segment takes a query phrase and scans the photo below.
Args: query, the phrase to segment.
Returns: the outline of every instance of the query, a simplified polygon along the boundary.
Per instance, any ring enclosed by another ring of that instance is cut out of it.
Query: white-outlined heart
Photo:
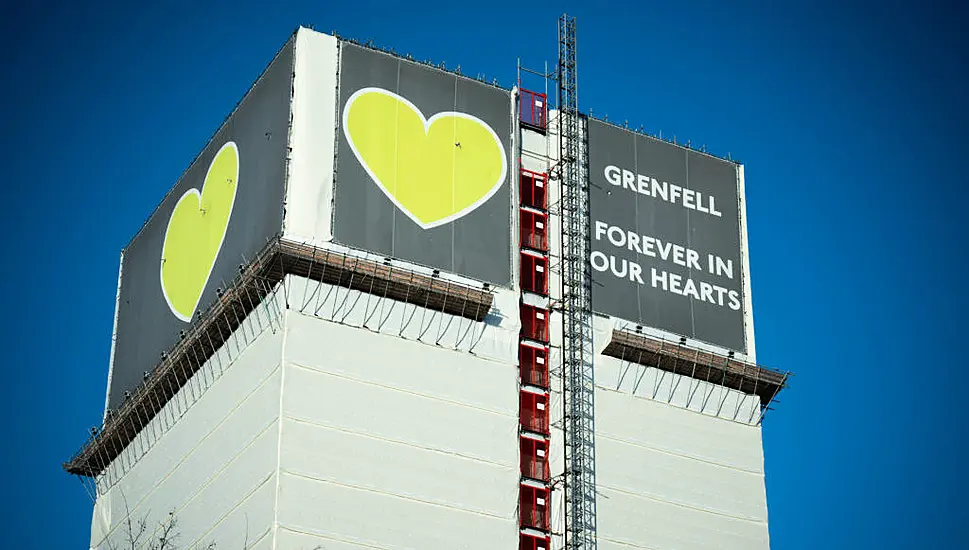
[[[376,87],[365,87],[354,92],[345,102],[342,118],[343,133],[357,160],[375,184],[394,205],[417,225],[424,229],[429,229],[443,225],[461,218],[474,211],[490,199],[501,188],[507,177],[507,158],[505,149],[499,137],[489,125],[482,120],[470,114],[453,111],[439,112],[428,118],[411,102],[402,96],[388,90]],[[424,126],[424,136],[427,137],[434,122],[449,117],[466,119],[474,122],[486,129],[494,141],[500,155],[501,165],[500,172],[495,181],[480,198],[456,212],[441,218],[426,222],[422,220],[403,204],[372,169],[355,143],[349,125],[349,115],[354,102],[361,97],[372,93],[378,93],[392,98],[407,106],[419,117]]]
[[[169,218],[163,240],[159,268],[159,277],[162,293],[173,315],[185,322],[190,322],[197,309],[203,293],[208,283],[226,237],[237,196],[240,167],[239,149],[235,142],[227,141],[214,155],[202,183],[202,189],[190,188],[176,201]],[[217,244],[207,231],[219,230]],[[200,256],[198,247],[206,245],[205,237],[209,237],[208,247]],[[224,165],[226,155],[231,153],[231,166]],[[174,239],[175,251],[170,250],[170,239]],[[181,226],[181,231],[173,233],[173,227]],[[213,168],[225,173],[218,173],[213,177]],[[209,187],[229,184],[229,188]],[[206,220],[201,219],[207,215],[216,217]],[[167,265],[169,259],[179,263]],[[192,234],[192,228],[202,234]],[[211,203],[202,204],[207,197]],[[224,175],[226,181],[217,181]],[[208,265],[198,265],[201,261]]]

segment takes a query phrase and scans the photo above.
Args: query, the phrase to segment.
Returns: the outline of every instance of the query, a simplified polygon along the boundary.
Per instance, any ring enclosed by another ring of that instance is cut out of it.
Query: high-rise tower
[[[64,467],[93,481],[96,493],[91,547],[123,547],[144,520],[143,543],[170,527],[178,547],[261,548],[651,548],[768,548],[760,424],[765,410],[787,376],[755,365],[742,165],[584,116],[577,108],[575,19],[561,19],[559,68],[557,109],[548,104],[550,94],[499,86],[304,28],[297,30],[122,253],[104,425]]]

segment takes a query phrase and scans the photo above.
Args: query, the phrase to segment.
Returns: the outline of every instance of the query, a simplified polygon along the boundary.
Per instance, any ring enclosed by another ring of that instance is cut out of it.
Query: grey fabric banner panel
[[[588,121],[588,140],[593,289],[593,309],[599,312],[746,353],[738,178],[738,168],[736,164],[592,119]]]
[[[336,181],[334,192],[334,241],[346,245],[503,286],[511,285],[511,146],[512,116],[510,92],[479,82],[351,44],[340,43],[340,125]]]
[[[161,360],[161,355],[178,343],[180,331],[188,329],[191,322],[217,299],[216,289],[235,279],[239,266],[255,256],[268,240],[281,231],[294,47],[292,38],[284,47],[157,208],[143,228],[123,251],[116,334],[108,407],[115,408],[123,402],[125,393],[141,384],[144,372],[152,370]]]

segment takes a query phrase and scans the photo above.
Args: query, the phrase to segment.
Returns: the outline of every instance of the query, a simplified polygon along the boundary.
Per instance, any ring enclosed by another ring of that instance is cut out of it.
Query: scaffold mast
[[[564,13],[559,20],[559,38],[557,82],[559,113],[562,208],[562,258],[563,374],[565,378],[565,457],[566,469],[565,484],[566,522],[565,545],[568,549],[591,550],[596,548],[596,503],[595,478],[593,345],[591,303],[591,280],[588,261],[590,248],[589,229],[589,195],[581,117],[578,109],[576,55],[576,19]]]

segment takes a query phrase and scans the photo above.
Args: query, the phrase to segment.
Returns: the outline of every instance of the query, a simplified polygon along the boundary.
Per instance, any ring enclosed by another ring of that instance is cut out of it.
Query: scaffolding
[[[563,373],[565,380],[564,416],[565,420],[565,495],[566,515],[565,548],[588,550],[596,549],[596,491],[595,472],[593,342],[591,303],[591,276],[588,272],[590,247],[589,234],[589,195],[582,118],[578,109],[576,59],[576,19],[564,14],[559,18],[557,84],[559,115],[562,206],[562,251]]]
[[[175,422],[222,372],[231,360],[266,327],[276,330],[280,322],[280,311],[271,311],[258,330],[246,325],[246,321],[275,298],[287,309],[297,297],[278,292],[288,274],[315,281],[317,288],[323,284],[414,306],[419,309],[447,314],[479,324],[491,309],[495,294],[488,288],[478,288],[394,265],[391,259],[376,260],[354,255],[350,252],[321,248],[276,237],[270,240],[254,259],[241,266],[238,276],[222,290],[218,291],[218,300],[206,310],[151,372],[146,374],[142,384],[128,395],[120,407],[106,415],[103,425],[63,467],[69,473],[88,478],[100,477],[116,459],[134,455],[122,465],[122,470],[138,459],[147,449],[141,448],[125,453],[155,417],[169,415],[166,425]],[[217,360],[219,367],[208,373],[206,366],[223,350],[230,348],[231,336],[240,330],[246,333],[242,343],[236,342],[236,350],[228,349],[228,361]],[[175,402],[179,411],[162,414],[177,395],[184,394],[183,387],[192,395],[187,403]],[[303,312],[313,300],[304,295],[293,308]],[[346,305],[334,299],[335,307]]]
[[[644,334],[640,325],[635,328],[620,326],[613,330],[609,341],[601,354],[618,359],[625,364],[637,364],[664,372],[687,377],[692,380],[737,391],[757,398],[758,407],[750,410],[750,416],[744,419],[739,416],[740,410],[734,411],[733,419],[759,425],[780,391],[786,387],[791,373],[740,360],[731,353],[724,355],[688,346],[684,337],[675,342]],[[691,391],[689,395],[691,399],[695,392]],[[690,407],[691,403],[687,401],[686,406]]]

